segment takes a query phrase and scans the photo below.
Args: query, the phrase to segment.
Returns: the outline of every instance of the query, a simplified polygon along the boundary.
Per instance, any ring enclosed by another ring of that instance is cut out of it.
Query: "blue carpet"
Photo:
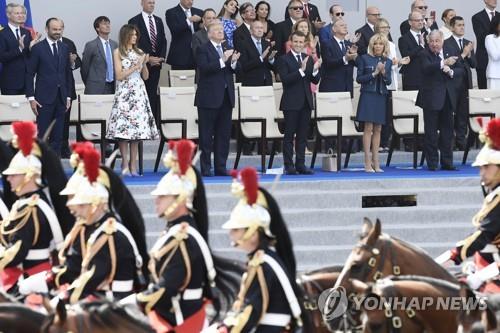
[[[340,172],[325,172],[316,167],[314,175],[281,175],[281,181],[310,181],[333,180],[339,180],[382,179],[386,178],[390,179],[399,178],[448,178],[479,177],[479,169],[468,165],[460,166],[458,171],[430,171],[425,167],[414,170],[410,164],[397,164],[390,167],[384,167],[384,173],[365,173],[362,165],[355,165],[347,169],[344,169]],[[164,170],[157,173],[152,172],[152,170],[146,170],[143,177],[125,177],[124,180],[127,185],[152,185],[157,184],[161,177],[165,174]],[[214,183],[229,183],[232,181],[231,177],[213,176],[215,177],[205,177],[204,182],[209,184]],[[260,182],[272,182],[275,178],[275,174],[266,174],[260,176]]]

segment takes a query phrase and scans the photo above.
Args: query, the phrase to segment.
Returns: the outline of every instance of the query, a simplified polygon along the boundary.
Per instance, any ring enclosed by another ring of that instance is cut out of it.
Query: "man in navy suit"
[[[65,113],[69,108],[71,104],[71,91],[70,86],[72,73],[70,63],[70,55],[67,47],[61,40],[63,29],[63,23],[60,19],[54,18],[49,18],[46,23],[46,30],[47,38],[32,47],[26,75],[26,96],[30,103],[32,109],[37,118],[38,136],[43,137],[51,122],[55,120],[55,125],[50,134],[50,144],[56,153],[60,155],[61,146],[63,134],[64,120]],[[36,86],[33,85],[36,76]]]
[[[450,25],[452,29],[452,36],[445,41],[443,46],[445,57],[454,56],[458,57],[455,71],[457,91],[457,107],[455,110],[455,144],[457,148],[463,150],[466,145],[466,137],[468,126],[468,117],[469,113],[468,102],[468,90],[473,88],[472,81],[472,73],[471,68],[475,68],[477,64],[474,52],[474,46],[472,42],[464,38],[465,30],[465,22],[463,17],[455,16],[450,21]]]
[[[303,10],[303,18],[307,18],[310,22],[311,28],[311,34],[312,32],[315,36],[318,32],[325,24],[321,19],[318,8],[317,6],[309,2],[309,0],[301,0],[304,9]],[[289,18],[290,17],[288,9],[288,7],[285,11],[285,19]]]
[[[215,21],[207,27],[209,42],[198,47],[196,58],[197,69],[199,74],[198,83],[195,98],[195,104],[198,108],[199,144],[201,151],[200,163],[202,176],[211,176],[211,152],[214,151],[214,168],[216,176],[227,176],[226,163],[229,151],[229,146],[231,127],[231,116],[235,101],[235,91],[233,77],[240,54],[232,49],[226,49],[226,45],[223,45],[224,37],[224,32],[222,23]]]
[[[314,172],[305,166],[305,151],[307,136],[311,114],[313,107],[313,99],[311,89],[311,83],[317,84],[320,78],[319,71],[321,64],[321,59],[314,63],[312,59],[303,52],[306,37],[301,31],[293,32],[291,36],[292,50],[277,60],[277,69],[283,84],[283,93],[279,109],[283,110],[285,119],[285,130],[283,143],[284,165],[284,173],[288,175],[303,174],[311,174]],[[296,157],[295,164],[293,162],[293,144],[295,136]]]
[[[369,43],[370,38],[374,35],[374,27],[378,20],[381,16],[380,10],[375,6],[371,6],[366,8],[366,24],[357,30],[356,30],[355,34],[358,35],[359,33],[359,39],[357,43],[358,49],[358,54],[361,55],[366,54]],[[388,37],[390,41],[393,41],[389,33]]]
[[[276,24],[274,34],[275,48],[278,52],[277,55],[280,56],[286,54],[286,44],[289,39],[291,33],[292,27],[295,23],[297,21],[303,17],[303,3],[299,0],[290,0],[288,4],[288,9],[289,17],[283,21]]]
[[[399,38],[398,45],[402,57],[410,57],[410,63],[402,66],[400,70],[402,77],[403,90],[417,90],[420,88],[422,73],[420,63],[418,60],[420,54],[424,49],[426,45],[426,41],[423,34],[421,32],[424,22],[423,16],[420,12],[414,11],[409,16],[410,31],[407,32]]]
[[[166,21],[172,36],[172,39],[167,59],[167,63],[170,64],[173,70],[186,70],[195,68],[194,59],[191,50],[192,35],[199,30],[199,24],[200,24],[203,11],[197,8],[193,7],[193,0],[180,0],[180,3],[176,6],[167,10],[165,15]]]
[[[454,69],[457,57],[452,56],[446,57],[443,50],[443,33],[438,30],[434,30],[429,35],[429,47],[420,53],[421,68],[423,73],[422,83],[417,96],[417,100],[415,104],[423,109],[424,115],[424,125],[425,129],[424,138],[424,149],[429,171],[436,171],[440,162],[442,170],[457,170],[453,165],[453,151],[452,147],[453,137],[453,111],[456,107],[457,100]],[[438,151],[438,147],[440,152],[440,157]]]
[[[423,25],[421,29],[421,33],[426,37],[431,31],[439,29],[436,22],[434,17],[429,17],[427,13],[428,7],[424,0],[416,0],[412,2],[410,12],[416,11],[422,14],[424,20]],[[410,23],[406,20],[400,24],[400,32],[402,36],[410,30]]]
[[[142,13],[130,19],[127,23],[134,25],[139,29],[140,35],[138,45],[140,49],[149,55],[149,59],[147,66],[149,73],[149,77],[145,82],[147,92],[151,108],[154,116],[157,121],[157,125],[159,125],[159,109],[158,105],[159,101],[158,96],[158,87],[162,65],[165,61],[167,42],[165,35],[165,29],[161,18],[153,14],[155,7],[155,0],[141,0],[141,4],[143,9]]]
[[[319,38],[320,44],[326,43],[333,37],[332,32],[332,30],[333,22],[344,17],[345,13],[343,12],[343,8],[338,4],[334,4],[330,7],[329,11],[331,22],[320,29],[318,34]]]
[[[26,65],[30,44],[32,40],[30,32],[21,26],[25,23],[26,17],[26,9],[23,5],[17,4],[9,3],[6,9],[8,21],[8,25],[0,32],[0,61],[3,67],[0,73],[0,90],[3,95],[21,95],[25,94],[25,79]]]
[[[332,30],[333,37],[322,45],[321,50],[321,54],[323,61],[321,68],[321,82],[319,88],[319,92],[350,92],[352,99],[353,93],[353,69],[355,65],[355,60],[357,56],[357,46],[352,44],[345,38],[348,32],[347,25],[344,20],[338,19],[333,23]]]
[[[488,64],[488,55],[485,46],[485,38],[490,32],[490,25],[493,17],[500,14],[500,12],[496,11],[497,0],[484,0],[485,8],[472,16],[472,23],[477,43],[477,68],[476,68],[478,84],[478,89],[487,89],[486,69]]]

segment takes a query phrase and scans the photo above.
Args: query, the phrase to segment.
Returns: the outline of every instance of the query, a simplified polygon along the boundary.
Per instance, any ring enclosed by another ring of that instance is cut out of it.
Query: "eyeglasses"
[[[335,16],[343,16],[346,14],[343,12],[339,12],[335,13]]]
[[[421,10],[427,10],[428,8],[428,6],[417,6],[419,7],[415,7]]]
[[[303,10],[303,7],[301,6],[296,6],[294,7],[289,7],[289,9],[296,10]]]
[[[368,15],[379,17],[381,16],[381,13],[369,13]]]
[[[379,26],[380,29],[389,29],[392,27],[388,26]]]

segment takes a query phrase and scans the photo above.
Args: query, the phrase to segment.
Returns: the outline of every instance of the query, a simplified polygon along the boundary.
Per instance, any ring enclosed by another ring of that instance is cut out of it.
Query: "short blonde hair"
[[[383,57],[388,57],[390,51],[388,38],[384,35],[380,33],[375,33],[370,39],[367,53],[372,56],[374,56],[373,51],[373,47],[375,43],[381,42],[384,46]]]

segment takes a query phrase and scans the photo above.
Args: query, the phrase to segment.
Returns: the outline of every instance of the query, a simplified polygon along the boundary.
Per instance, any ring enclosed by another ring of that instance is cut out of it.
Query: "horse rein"
[[[365,282],[368,276],[373,269],[376,268],[376,270],[373,276],[373,281],[376,281],[380,279],[384,276],[382,272],[386,257],[388,252],[390,254],[391,262],[391,268],[393,275],[397,276],[401,274],[400,266],[396,262],[396,257],[394,253],[391,239],[389,237],[385,238],[379,238],[379,240],[384,240],[386,245],[385,247],[382,243],[380,249],[377,247],[378,239],[375,246],[371,246],[364,244],[358,244],[355,248],[363,249],[371,253],[372,255],[367,262],[362,265],[361,274],[359,280]],[[380,257],[377,261],[377,258],[380,254]]]

